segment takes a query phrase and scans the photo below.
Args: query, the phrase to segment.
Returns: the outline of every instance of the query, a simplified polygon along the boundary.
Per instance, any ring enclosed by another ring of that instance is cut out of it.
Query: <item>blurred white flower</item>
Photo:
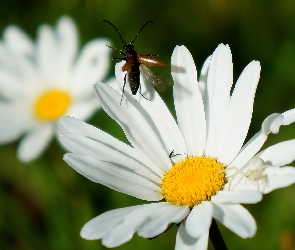
[[[18,158],[23,161],[29,161],[34,159],[42,153],[57,130],[55,122],[60,116],[67,115],[73,116],[83,120],[89,118],[99,106],[93,93],[93,83],[104,80],[108,71],[110,60],[110,49],[105,45],[110,43],[105,39],[95,39],[87,43],[79,54],[78,51],[78,36],[75,24],[69,17],[61,17],[54,29],[47,25],[42,25],[39,29],[36,44],[21,30],[15,26],[7,27],[3,35],[3,41],[0,42],[0,143],[10,142],[22,137],[17,152]]]
[[[269,133],[278,133],[280,126],[291,122],[295,110],[287,112],[287,117],[283,114],[273,114],[266,118],[262,125],[262,129],[247,143],[243,146],[251,120],[255,93],[260,74],[260,63],[253,60],[242,72],[231,94],[233,82],[233,68],[230,47],[221,44],[205,62],[198,82],[196,69],[192,56],[184,46],[176,47],[172,56],[172,74],[174,81],[174,101],[178,124],[175,121],[164,102],[156,92],[152,92],[152,101],[147,100],[140,95],[134,96],[126,89],[121,106],[119,105],[121,94],[105,84],[98,83],[95,87],[98,98],[104,110],[119,123],[132,146],[127,145],[104,132],[76,119],[68,117],[61,117],[58,123],[62,135],[61,140],[63,144],[71,153],[65,154],[64,160],[78,172],[93,181],[102,184],[120,192],[155,203],[118,209],[107,212],[89,221],[82,229],[81,236],[88,240],[101,239],[106,247],[116,247],[130,240],[135,232],[146,238],[152,238],[164,232],[172,222],[179,225],[176,241],[176,249],[207,249],[209,229],[213,218],[218,220],[225,226],[243,238],[251,237],[255,234],[257,226],[252,216],[241,204],[259,202],[262,198],[262,194],[295,183],[295,169],[291,167],[281,167],[295,160],[295,140],[286,141],[268,148],[258,153],[266,140]],[[116,65],[116,76],[119,83],[123,84],[122,62]],[[153,91],[142,77],[141,82],[144,93]]]

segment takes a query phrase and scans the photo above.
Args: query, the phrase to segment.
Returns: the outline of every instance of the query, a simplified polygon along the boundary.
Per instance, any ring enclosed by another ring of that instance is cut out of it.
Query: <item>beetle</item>
[[[115,60],[125,60],[126,62],[122,67],[122,71],[126,73],[124,77],[124,82],[122,91],[122,95],[120,103],[121,104],[127,79],[126,78],[128,75],[128,80],[131,91],[133,95],[136,95],[138,91],[144,98],[148,100],[141,92],[140,77],[140,73],[153,87],[159,91],[162,91],[166,89],[166,84],[162,81],[161,77],[155,75],[151,72],[147,66],[158,66],[160,67],[165,66],[165,62],[157,59],[153,58],[153,56],[159,56],[157,55],[146,55],[138,54],[135,50],[133,44],[140,33],[147,24],[152,23],[152,21],[148,21],[141,27],[132,41],[128,44],[124,41],[119,31],[112,23],[107,20],[102,20],[99,22],[105,22],[111,25],[115,29],[124,45],[122,50],[106,45],[109,47],[117,51],[125,57],[121,58],[112,58]]]

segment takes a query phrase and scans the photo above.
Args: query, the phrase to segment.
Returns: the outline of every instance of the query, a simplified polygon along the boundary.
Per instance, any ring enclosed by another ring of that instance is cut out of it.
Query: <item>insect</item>
[[[256,186],[258,186],[258,191],[260,188],[259,184],[265,185],[268,186],[268,178],[266,174],[264,174],[264,170],[271,166],[269,166],[260,158],[253,158],[250,162],[248,167],[245,171],[236,167],[230,167],[226,169],[219,172],[219,173],[228,171],[232,170],[236,172],[232,175],[231,175],[227,177],[231,179],[229,185],[229,189],[234,178],[238,175],[240,175],[245,178],[245,181],[249,181],[251,183]]]
[[[175,154],[174,151],[176,150],[172,150],[169,155],[169,157],[170,159],[176,156],[183,155],[186,153],[179,154]]]
[[[151,72],[147,66],[158,66],[160,67],[165,66],[165,62],[151,57],[159,55],[146,55],[138,54],[135,50],[133,44],[140,33],[147,24],[152,23],[152,21],[148,21],[141,27],[132,41],[128,44],[124,41],[118,29],[110,22],[106,20],[102,20],[99,22],[106,22],[112,26],[115,29],[124,45],[123,47],[124,51],[107,45],[109,47],[117,51],[125,57],[121,58],[112,58],[115,60],[124,60],[127,62],[123,65],[122,70],[123,72],[127,72],[124,77],[124,83],[122,91],[122,95],[120,103],[121,104],[127,79],[126,78],[128,75],[128,80],[131,91],[133,95],[136,95],[138,91],[144,98],[148,100],[141,92],[140,77],[140,73],[156,90],[160,91],[164,91],[166,88],[166,84],[162,81],[161,77],[155,75]]]

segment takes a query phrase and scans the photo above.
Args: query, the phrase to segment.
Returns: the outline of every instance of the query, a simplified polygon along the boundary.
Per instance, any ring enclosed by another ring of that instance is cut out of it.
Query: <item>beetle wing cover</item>
[[[134,61],[133,57],[128,57],[126,63],[122,66],[122,70],[123,72],[128,70],[129,69],[134,65]]]
[[[160,67],[165,66],[165,62],[160,60],[158,60],[149,56],[145,55],[137,54],[137,59],[140,64],[143,64],[149,66],[158,66]]]

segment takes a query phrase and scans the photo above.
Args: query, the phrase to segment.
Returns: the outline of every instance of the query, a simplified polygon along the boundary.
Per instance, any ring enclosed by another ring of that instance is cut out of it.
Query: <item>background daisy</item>
[[[163,101],[155,91],[152,95],[152,100],[147,100],[140,95],[132,95],[129,91],[125,90],[123,104],[119,105],[121,95],[110,87],[102,83],[96,84],[96,92],[104,110],[121,126],[131,146],[121,142],[102,131],[69,117],[62,117],[59,122],[62,143],[71,153],[64,155],[64,160],[78,172],[93,181],[143,200],[160,202],[150,204],[113,210],[96,217],[85,225],[80,234],[85,239],[102,239],[102,243],[108,247],[116,247],[131,239],[135,232],[146,238],[153,238],[164,232],[172,223],[179,224],[176,240],[176,249],[207,249],[209,230],[213,217],[242,238],[252,237],[256,231],[256,223],[252,216],[241,204],[257,203],[262,197],[262,193],[267,193],[275,189],[287,186],[295,182],[295,169],[291,167],[281,167],[292,162],[295,158],[295,140],[275,145],[258,153],[270,133],[278,133],[280,126],[285,124],[284,115],[273,114],[266,118],[260,131],[243,146],[249,127],[252,115],[254,97],[260,74],[260,64],[256,61],[249,63],[240,76],[231,94],[233,82],[233,66],[229,47],[221,44],[207,60],[202,68],[199,81],[197,81],[197,71],[191,55],[184,46],[176,47],[172,56],[172,74],[174,81],[174,100],[178,124],[174,120]],[[116,66],[116,74],[118,82],[122,85],[124,76],[121,63]],[[143,94],[154,90],[141,78]]]
[[[110,42],[105,39],[96,39],[88,42],[79,54],[78,49],[78,35],[74,22],[68,17],[61,17],[54,28],[43,24],[39,29],[35,44],[22,30],[15,26],[8,26],[3,33],[3,40],[0,44],[0,94],[2,98],[0,104],[0,143],[10,142],[22,137],[17,152],[18,158],[23,161],[31,161],[40,155],[46,147],[56,130],[55,122],[61,115],[70,115],[84,120],[90,117],[99,106],[98,102],[94,98],[92,87],[95,82],[103,80],[106,76],[109,67],[110,57],[110,49],[105,46]]]

